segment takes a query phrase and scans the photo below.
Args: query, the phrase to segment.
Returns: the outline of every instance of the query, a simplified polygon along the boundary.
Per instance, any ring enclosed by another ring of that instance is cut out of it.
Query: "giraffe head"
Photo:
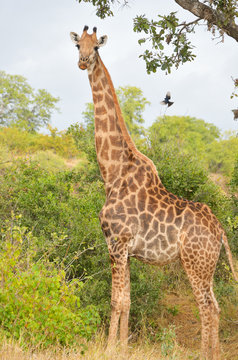
[[[87,69],[92,71],[97,57],[99,47],[101,47],[105,45],[107,40],[107,35],[101,36],[98,40],[96,34],[97,28],[95,27],[93,28],[93,32],[91,35],[87,33],[88,27],[89,26],[84,26],[83,32],[81,36],[81,37],[76,33],[71,31],[70,36],[73,42],[78,49],[79,51],[79,59],[78,64],[79,68],[83,70]]]

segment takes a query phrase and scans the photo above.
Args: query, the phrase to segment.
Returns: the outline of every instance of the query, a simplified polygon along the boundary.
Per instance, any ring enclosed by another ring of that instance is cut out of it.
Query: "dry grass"
[[[178,344],[177,341],[174,342],[172,351],[166,357],[161,350],[161,343],[154,344],[146,343],[146,339],[142,339],[136,343],[129,345],[128,353],[124,354],[119,345],[115,351],[106,352],[106,341],[104,336],[99,336],[92,341],[85,343],[85,349],[83,353],[81,352],[84,348],[79,346],[74,349],[70,349],[58,347],[52,347],[45,350],[30,349],[22,349],[18,343],[7,341],[3,341],[0,347],[0,360],[158,360],[199,360],[199,350],[192,348],[194,344],[188,344],[192,346],[188,348]],[[221,344],[221,360],[238,360],[238,352],[237,333],[227,339],[226,343]]]
[[[163,360],[168,359],[181,360],[194,359],[198,358],[196,353],[190,351],[180,347],[175,342],[171,355],[166,357],[162,355],[159,345],[134,344],[130,346],[127,354],[123,354],[123,352],[118,350],[105,353],[105,339],[100,335],[98,338],[92,341],[87,344],[87,350],[82,354],[82,348],[71,350],[57,348],[53,348],[43,351],[38,351],[29,349],[24,351],[18,344],[9,342],[4,342],[0,350],[0,359],[3,360],[82,360],[153,360],[158,359]]]

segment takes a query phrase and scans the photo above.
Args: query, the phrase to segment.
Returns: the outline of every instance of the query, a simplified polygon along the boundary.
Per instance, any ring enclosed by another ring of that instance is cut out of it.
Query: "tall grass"
[[[154,360],[158,359],[163,360],[185,360],[197,358],[198,354],[197,352],[193,352],[181,347],[175,342],[172,351],[167,356],[162,353],[160,344],[155,345],[138,343],[130,345],[127,353],[123,352],[119,347],[113,351],[106,351],[106,345],[105,336],[99,335],[95,340],[85,343],[85,347],[79,347],[74,349],[60,348],[55,347],[44,351],[28,349],[24,350],[20,347],[18,343],[6,342],[5,340],[0,351],[0,359],[3,360],[82,360]]]

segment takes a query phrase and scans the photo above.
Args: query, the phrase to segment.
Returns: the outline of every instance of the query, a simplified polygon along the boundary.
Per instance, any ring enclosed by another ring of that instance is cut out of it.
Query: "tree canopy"
[[[134,31],[143,34],[142,38],[138,40],[139,44],[146,43],[147,48],[141,56],[145,60],[148,73],[155,72],[159,68],[169,73],[173,67],[178,68],[179,65],[194,60],[195,56],[193,50],[193,46],[188,35],[194,32],[196,27],[203,24],[207,26],[207,30],[211,32],[213,36],[218,36],[222,42],[226,34],[238,42],[238,25],[236,24],[238,17],[238,5],[237,0],[205,0],[201,1],[195,0],[174,0],[179,6],[188,11],[194,16],[194,20],[188,22],[183,20],[178,17],[177,12],[172,12],[167,15],[158,14],[156,19],[148,19],[145,14],[137,15],[134,21]],[[76,0],[80,3],[85,2],[89,2],[96,7],[96,15],[103,19],[108,16],[114,16],[114,4],[128,5],[130,0]]]
[[[141,126],[144,122],[143,115],[143,111],[145,110],[145,106],[151,103],[143,96],[143,92],[141,89],[134,86],[126,86],[124,87],[119,87],[116,92],[117,94],[120,105],[126,124],[129,131],[132,135],[137,135],[142,134],[143,130]]]
[[[234,132],[228,132],[222,135],[219,129],[214,125],[203,120],[187,116],[166,116],[162,117],[158,117],[148,130],[147,136],[147,140],[149,144],[150,152],[149,156],[153,157],[156,164],[158,160],[155,156],[164,152],[168,152],[171,154],[169,158],[170,162],[174,161],[173,166],[176,167],[181,156],[198,159],[209,172],[222,174],[228,177],[231,177],[235,162],[237,158],[238,148],[238,139]],[[173,160],[173,156],[175,157],[175,161]]]
[[[43,88],[36,91],[31,87],[23,76],[17,75],[10,75],[3,71],[0,71],[0,125],[5,126],[16,126],[30,132],[33,132],[46,125],[50,122],[52,112],[57,110],[56,104],[59,100],[59,98],[53,96]]]
[[[206,122],[204,120],[193,118],[188,116],[184,117],[180,116],[166,116],[162,117],[158,117],[149,129],[149,136],[152,147],[160,146],[167,143],[172,144],[177,147],[181,149],[188,154],[200,154],[206,151],[207,146],[219,138],[220,132],[218,128],[214,125]]]

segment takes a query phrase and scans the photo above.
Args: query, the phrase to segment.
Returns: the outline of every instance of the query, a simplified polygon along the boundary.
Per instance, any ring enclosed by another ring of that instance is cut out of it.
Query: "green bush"
[[[77,149],[74,141],[72,136],[63,132],[59,132],[55,129],[49,128],[51,134],[49,135],[37,133],[30,133],[26,131],[23,131],[15,127],[2,127],[0,130],[0,144],[8,147],[9,151],[13,152],[18,155],[27,154],[32,154],[38,151],[50,150],[63,157],[68,158],[74,157],[79,155],[79,151]]]
[[[142,327],[148,325],[148,320],[158,316],[162,307],[160,302],[164,295],[161,289],[164,284],[165,278],[163,270],[162,270],[157,267],[148,265],[141,262],[135,259],[131,259],[131,300],[130,323],[131,327],[133,331],[140,331]]]
[[[238,139],[235,133],[227,133],[225,139],[220,139],[219,141],[215,141],[208,146],[206,150],[206,157],[209,167],[209,171],[215,173],[221,173],[229,177],[231,176],[237,156],[238,150]]]
[[[204,184],[201,184],[194,195],[194,200],[200,202],[205,203],[211,208],[213,212],[219,219],[223,224],[225,224],[229,216],[232,216],[232,209],[231,202],[229,198],[221,189],[221,188],[212,181],[208,179]]]
[[[4,168],[5,167],[10,163],[11,159],[11,157],[7,146],[2,144],[0,144],[0,169]]]
[[[0,220],[3,222],[11,217],[11,210],[23,215],[22,224],[28,228],[32,229],[33,235],[37,237],[38,244],[38,257],[45,251],[49,251],[52,261],[57,258],[64,263],[68,276],[80,276],[97,272],[99,264],[103,265],[101,260],[106,244],[100,226],[98,215],[103,205],[105,196],[103,186],[101,182],[94,182],[90,184],[81,183],[81,178],[80,174],[73,171],[51,173],[41,168],[36,162],[17,161],[11,166],[5,169],[0,179]]]
[[[63,158],[49,150],[45,151],[39,151],[35,153],[31,156],[31,159],[39,164],[41,168],[42,168],[50,172],[64,171],[68,169]]]
[[[230,184],[231,187],[234,192],[237,191],[238,187],[238,158],[237,156],[235,163],[234,168],[233,170],[231,179]]]
[[[170,146],[165,145],[156,147],[158,148],[147,148],[147,156],[152,159],[154,163],[157,168],[159,176],[163,184],[167,190],[179,196],[187,199],[192,200],[195,192],[199,189],[200,186],[206,182],[208,178],[207,173],[202,164],[199,160],[195,158],[190,155],[180,152],[178,148]]]
[[[96,153],[94,135],[94,124],[93,111],[92,104],[88,104],[89,112],[83,112],[86,121],[86,125],[77,123],[72,125],[68,128],[67,133],[72,136],[79,151],[83,151],[84,155],[87,160],[87,166],[82,170],[83,174],[82,174],[86,182],[91,182],[101,179],[100,171],[98,166]]]
[[[44,347],[53,344],[70,345],[78,341],[78,337],[82,337],[88,339],[95,333],[99,324],[100,320],[96,307],[90,305],[84,308],[80,306],[79,294],[83,283],[76,280],[70,282],[66,282],[65,277],[65,272],[60,270],[51,263],[45,260],[34,262],[34,251],[32,246],[35,242],[31,232],[28,232],[26,228],[14,223],[14,218],[12,224],[8,223],[6,231],[2,232],[2,237],[0,257],[0,276],[1,280],[0,284],[0,324],[3,330],[4,335],[20,340],[22,345],[30,344]]]
[[[131,275],[131,301],[130,318],[129,322],[131,330],[137,337],[143,328],[148,326],[150,319],[158,316],[161,309],[159,299],[160,301],[163,296],[161,288],[165,280],[162,270],[158,269],[157,267],[149,266],[135,259],[131,259],[130,273]],[[98,273],[87,280],[81,292],[81,297],[82,305],[85,305],[89,302],[98,306],[100,316],[107,328],[108,327],[110,318],[111,308],[110,304],[111,302],[111,270],[107,248],[105,251],[102,255],[102,262],[105,264],[99,264]],[[98,261],[98,257],[95,253],[95,261]]]

